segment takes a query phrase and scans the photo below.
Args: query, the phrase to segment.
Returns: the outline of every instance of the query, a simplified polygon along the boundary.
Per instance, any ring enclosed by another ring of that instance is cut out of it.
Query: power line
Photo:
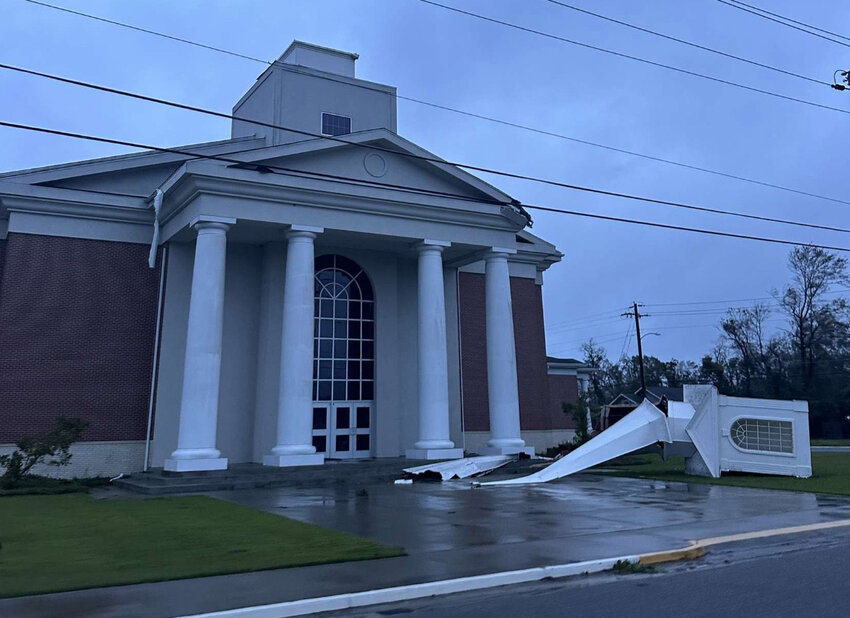
[[[756,10],[782,19],[817,31],[850,41],[850,37],[840,34],[800,21],[769,11],[765,9],[742,2],[739,0],[733,0],[734,3],[748,7]]]
[[[740,181],[832,202],[850,205],[850,201],[796,189],[772,183],[673,160],[587,140],[522,124],[459,109],[401,95],[397,95],[398,98],[419,104],[515,128],[606,150],[692,170]]]
[[[619,357],[622,358],[626,353],[630,344],[631,336],[632,322],[629,320],[620,355]]]
[[[473,202],[497,204],[512,207],[517,206],[512,202],[500,202],[496,200],[479,199],[454,193],[361,179],[332,174],[288,168],[269,164],[258,164],[222,156],[197,153],[177,148],[158,147],[139,143],[95,136],[4,121],[0,121],[0,125],[12,128],[149,150],[229,163],[239,167],[250,167],[266,173],[281,173],[286,176],[297,177],[310,177],[359,186],[370,186],[427,195],[453,198]],[[833,251],[850,252],[850,248],[810,243],[682,226],[562,209],[539,205],[524,204],[526,208],[580,217],[688,232],[791,246],[808,246]]]
[[[265,60],[213,46],[170,35],[156,31],[116,21],[60,6],[46,3],[36,0],[24,0],[30,3],[99,21],[172,40],[201,48],[226,54],[244,59],[270,64],[272,63]]]
[[[398,99],[454,113],[572,142],[642,158],[691,170],[710,174],[832,202],[850,205],[850,201],[840,199],[716,170],[604,144],[509,121],[416,98],[397,94]],[[26,0],[34,4],[57,10],[158,36],[256,62],[269,66],[275,63],[222,48],[210,46],[187,39],[113,20],[102,18],[97,16],[34,0]],[[385,92],[365,83],[353,83],[325,75],[324,79],[379,92]],[[278,64],[290,71],[302,74],[309,74],[297,69],[295,65]]]
[[[447,160],[431,156],[424,156],[375,145],[355,142],[338,136],[330,136],[263,121],[240,118],[231,114],[205,108],[132,92],[7,64],[0,62],[0,68],[99,91],[213,116],[291,132],[301,135],[381,152],[442,165],[450,165],[469,170],[560,187],[568,189],[671,207],[767,222],[850,234],[850,229],[752,214],[652,198],[579,185],[549,179]]]
[[[776,297],[758,297],[753,298],[706,301],[699,301],[676,303],[646,303],[647,307],[702,306],[714,304],[724,304],[725,306],[712,308],[698,309],[688,309],[663,311],[653,310],[653,316],[690,317],[700,317],[706,315],[721,315],[733,310],[739,310],[754,309],[758,306],[765,307],[773,313],[782,309],[782,305],[777,302],[766,303],[762,301],[776,301]],[[612,311],[602,312],[596,316],[587,316],[583,318],[558,322],[547,322],[546,333],[556,336],[572,331],[612,324],[621,320],[620,310],[616,310],[617,316],[611,315]],[[841,288],[824,292],[824,294],[840,294],[850,292],[850,288]],[[740,303],[743,302],[752,302],[759,303],[759,305],[729,305],[725,303]],[[768,320],[782,319],[772,317]]]
[[[850,248],[833,247],[762,237],[756,237],[748,235],[680,226],[618,217],[564,210],[535,205],[525,204],[525,208],[592,218],[603,220],[641,225],[683,231],[750,240],[759,240],[765,242],[797,246],[811,246],[835,251],[850,252]]]
[[[551,324],[561,324],[585,321],[586,320],[594,320],[599,318],[603,316],[610,315],[614,316],[619,317],[622,311],[622,306],[621,308],[586,315],[557,322]]]
[[[655,36],[719,55],[755,66],[763,68],[803,80],[821,85],[831,86],[831,82],[827,82],[819,79],[810,77],[770,65],[739,56],[669,35],[591,11],[555,0],[546,0],[558,6],[592,16]]]
[[[728,303],[770,301],[775,300],[775,297],[771,296],[761,297],[739,299],[713,300],[693,301],[673,303],[646,303],[647,306],[656,307],[672,306],[693,305],[719,304]],[[850,288],[838,288],[840,289],[830,290],[823,294],[832,294],[850,292]]]
[[[436,2],[432,0],[419,0],[420,2],[461,14],[547,38],[639,62],[723,84],[773,97],[846,114],[850,114],[850,110],[830,106],[750,86],[729,80],[666,64],[570,39],[542,31],[501,20]]]
[[[808,34],[850,48],[850,44],[828,37],[795,25],[793,24],[799,24],[818,31],[823,32],[842,38],[847,39],[847,37],[830,32],[780,15],[755,6],[736,1],[732,2],[725,0],[717,0],[721,3],[731,7],[757,16],[762,18]]]

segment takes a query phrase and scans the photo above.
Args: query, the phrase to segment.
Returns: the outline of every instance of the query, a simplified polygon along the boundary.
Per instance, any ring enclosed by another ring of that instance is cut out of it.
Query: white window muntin
[[[795,436],[794,420],[786,418],[747,416],[749,415],[741,415],[732,419],[728,431],[728,438],[733,447],[744,453],[756,453],[775,456],[795,456],[794,442]]]

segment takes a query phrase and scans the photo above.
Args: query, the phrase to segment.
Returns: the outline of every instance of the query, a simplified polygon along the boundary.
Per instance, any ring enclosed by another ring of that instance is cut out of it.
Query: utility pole
[[[644,359],[642,351],[642,342],[640,330],[640,317],[648,317],[649,314],[641,314],[638,309],[640,305],[636,301],[633,304],[633,311],[624,313],[621,316],[634,317],[635,321],[636,336],[637,342],[639,362],[640,380],[640,393],[641,401],[646,398],[646,387],[645,376]]]

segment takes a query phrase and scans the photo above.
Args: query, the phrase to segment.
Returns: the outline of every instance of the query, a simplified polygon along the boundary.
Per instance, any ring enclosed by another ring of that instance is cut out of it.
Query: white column
[[[185,353],[182,394],[177,441],[177,448],[164,463],[164,469],[170,471],[194,471],[227,469],[227,461],[216,447],[216,439],[222,342],[226,252],[226,232],[236,220],[214,217],[200,217],[191,224],[197,231]]]
[[[281,374],[278,405],[276,446],[264,457],[263,464],[269,466],[321,465],[325,457],[312,446],[312,403],[314,320],[314,239],[324,228],[293,226],[287,234],[288,242],[286,256],[281,354]]]
[[[418,390],[419,438],[412,449],[406,450],[407,457],[413,459],[449,459],[463,457],[462,449],[456,449],[449,437],[449,409],[445,297],[442,252],[449,243],[427,240],[417,245],[418,257]]]
[[[508,256],[515,250],[495,248],[485,256],[486,334],[490,430],[491,437],[481,454],[507,454],[521,452],[533,452],[533,448],[526,448],[520,433],[520,424],[516,358]]]

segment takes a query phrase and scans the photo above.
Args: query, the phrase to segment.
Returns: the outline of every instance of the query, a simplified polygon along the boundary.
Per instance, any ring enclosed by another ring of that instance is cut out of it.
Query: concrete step
[[[126,476],[113,482],[114,485],[141,494],[156,495],[280,487],[314,487],[335,486],[341,484],[362,484],[388,482],[401,477],[403,468],[420,465],[427,462],[397,458],[344,462],[329,461],[324,465],[293,468],[279,468],[265,467],[259,464],[235,464],[226,470],[205,472],[175,473],[156,468],[146,472]]]

